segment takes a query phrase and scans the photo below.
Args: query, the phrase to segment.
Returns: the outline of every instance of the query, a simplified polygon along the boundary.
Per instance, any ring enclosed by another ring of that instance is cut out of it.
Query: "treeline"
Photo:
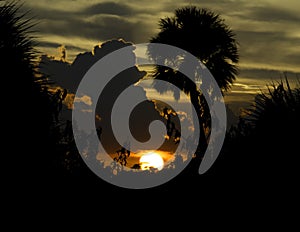
[[[10,154],[6,154],[12,161],[11,172],[18,171],[20,180],[37,185],[41,184],[76,183],[87,184],[91,183],[99,188],[116,189],[95,176],[85,165],[77,151],[73,136],[70,121],[61,121],[59,117],[66,94],[65,90],[52,91],[53,83],[42,73],[38,72],[36,62],[39,54],[35,49],[36,43],[32,33],[34,24],[31,20],[26,20],[26,14],[20,14],[19,5],[7,3],[0,7],[0,53],[1,75],[5,88],[10,89],[10,94],[5,94],[4,114],[8,116],[6,120],[11,123],[9,129],[6,133]],[[192,165],[175,179],[156,189],[188,187],[200,185],[209,179],[218,180],[230,180],[236,183],[242,178],[245,183],[262,182],[280,182],[282,178],[293,178],[297,171],[294,160],[299,156],[300,108],[300,87],[291,89],[287,78],[269,87],[269,92],[257,95],[253,104],[227,134],[221,154],[211,169],[204,176],[199,176],[195,170],[196,165]],[[177,10],[174,18],[162,19],[160,23],[161,31],[157,36],[152,38],[152,42],[168,42],[172,44],[171,38],[178,33],[182,39],[182,33],[188,33],[193,27],[186,27],[184,32],[180,31],[189,20],[185,19],[187,15],[196,22],[203,20],[214,19],[212,24],[217,26],[213,34],[219,31],[222,35],[227,33],[227,43],[223,43],[219,46],[226,46],[219,55],[225,60],[210,56],[211,51],[215,56],[217,51],[206,49],[205,57],[206,63],[219,78],[218,83],[225,91],[234,80],[237,73],[238,54],[232,32],[214,13],[192,7]],[[200,115],[206,115],[207,111],[203,102],[203,96],[196,91],[191,83],[186,83],[173,79],[174,84],[183,84],[179,88],[190,94],[191,98],[198,107]],[[171,80],[164,75],[171,70],[156,69],[155,78]],[[209,127],[209,119],[203,121],[203,131]],[[231,58],[233,62],[229,65],[223,62]],[[221,74],[216,67],[220,68],[225,71]],[[189,49],[191,43],[186,43]]]

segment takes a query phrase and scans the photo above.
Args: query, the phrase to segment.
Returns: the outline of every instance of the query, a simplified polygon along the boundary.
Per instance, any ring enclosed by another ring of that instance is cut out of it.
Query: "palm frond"
[[[173,45],[189,52],[198,58],[204,63],[214,76],[221,89],[225,91],[229,89],[239,71],[237,65],[239,60],[238,45],[236,41],[234,32],[225,24],[223,19],[217,14],[207,9],[198,8],[193,6],[176,9],[173,17],[167,17],[160,20],[159,25],[160,32],[149,41],[152,43],[161,43]],[[163,57],[160,51],[156,51],[151,49],[149,45],[148,52],[149,57],[153,59],[163,59],[175,62],[178,57]],[[156,70],[165,72],[161,68]]]

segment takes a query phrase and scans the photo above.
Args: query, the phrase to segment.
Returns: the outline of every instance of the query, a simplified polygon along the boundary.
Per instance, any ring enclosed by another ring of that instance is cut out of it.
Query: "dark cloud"
[[[241,79],[246,79],[248,80],[244,83],[248,85],[255,84],[257,84],[263,87],[269,84],[273,81],[279,81],[285,78],[285,76],[292,82],[296,83],[296,82],[300,80],[300,74],[299,72],[295,72],[282,70],[282,71],[271,69],[248,68],[242,68],[240,74]]]
[[[147,25],[140,21],[133,22],[116,17],[106,15],[102,15],[93,20],[87,22],[76,18],[69,20],[63,20],[65,21],[57,20],[46,21],[38,26],[41,33],[53,34],[62,36],[71,37],[75,36],[80,37],[87,39],[93,39],[99,41],[99,40],[103,41],[114,38],[123,38],[130,41],[137,43],[143,42],[147,42],[151,35],[151,31],[147,31]]]
[[[258,69],[250,69],[244,68],[246,69],[242,69],[241,74],[244,78],[259,79],[264,79],[262,80],[278,78],[282,77],[283,72],[281,72],[277,70]]]
[[[142,20],[136,19],[135,11],[128,6],[122,5],[120,7],[109,9],[110,6],[118,5],[114,3],[101,3],[96,5],[96,8],[90,7],[78,12],[68,12],[61,10],[51,10],[43,8],[36,8],[35,11],[40,24],[37,25],[38,31],[42,34],[50,34],[58,36],[72,37],[74,36],[83,38],[103,41],[115,38],[123,38],[126,40],[132,41],[136,43],[147,42],[152,35],[152,29],[148,22]],[[125,17],[127,13],[131,16]],[[126,14],[123,9],[127,9]]]
[[[102,47],[96,46],[94,47],[93,52],[87,52],[81,53],[77,55],[75,60],[71,64],[64,62],[53,60],[46,56],[42,56],[41,63],[39,67],[41,72],[52,78],[50,79],[56,83],[56,84],[65,88],[70,92],[75,93],[78,86],[83,77],[89,68],[100,59],[104,56],[113,51],[126,46],[130,45],[130,43],[125,42],[122,40],[113,40],[105,42],[100,46]],[[139,78],[138,74],[143,75],[146,74],[142,72],[138,73],[131,78]]]
[[[69,10],[66,6],[71,3],[70,2],[54,0],[50,4],[56,6],[50,8],[43,4],[35,4],[31,1],[32,12],[37,15],[40,20],[38,29],[41,34],[58,36],[67,38],[71,41],[72,37],[76,37],[86,41],[103,41],[115,38],[120,38],[137,43],[148,42],[151,37],[157,33],[159,18],[166,16],[171,16],[176,8],[192,4],[200,7],[207,8],[219,14],[237,35],[237,39],[240,44],[241,64],[247,64],[256,65],[261,68],[262,64],[280,69],[285,66],[291,70],[300,70],[299,66],[300,62],[298,51],[300,51],[300,44],[298,26],[300,23],[300,15],[289,5],[290,10],[287,8],[279,8],[284,3],[265,1],[221,0],[191,0],[187,2],[182,0],[178,1],[163,0],[154,2],[149,0],[108,1],[95,4],[87,1],[80,0],[76,1],[77,7],[71,6]],[[76,44],[70,42],[74,47],[75,52]],[[58,9],[60,5],[66,8]]]
[[[266,56],[270,56],[270,51],[271,53],[279,51],[277,49],[284,50],[283,43],[288,43],[286,35],[282,32],[274,32],[252,31],[242,31],[238,30],[240,31],[236,31],[237,40],[239,41],[240,47],[241,52],[244,53],[241,55],[248,58],[252,58],[253,54],[258,59]],[[257,54],[261,54],[258,57]]]
[[[25,12],[29,11],[32,14],[29,16],[33,16],[39,23],[38,25],[43,23],[44,21],[53,20],[68,20],[76,17],[78,18],[77,12],[67,11],[66,11],[62,9],[58,10],[59,9],[51,9],[43,7],[36,7],[32,8],[31,6],[24,5],[23,10]]]
[[[263,66],[268,67],[272,66],[281,70],[285,69],[288,70],[300,70],[300,67],[296,68],[300,63],[299,57],[296,50],[300,51],[300,43],[299,36],[297,39],[296,27],[300,22],[300,16],[291,10],[283,9],[276,6],[270,3],[265,2],[258,4],[248,1],[235,1],[223,0],[219,1],[215,0],[191,0],[190,3],[198,6],[199,7],[207,8],[215,12],[220,14],[221,18],[225,19],[225,23],[230,26],[235,33],[240,46],[240,62],[243,64],[255,64],[259,67]],[[164,11],[174,12],[175,9],[185,4],[180,5],[176,2],[169,3],[164,4]]]
[[[235,5],[243,3],[244,1],[237,0],[231,1],[233,0],[191,0],[188,2],[196,5],[207,4],[217,5],[220,4],[233,5],[231,4]]]
[[[266,32],[260,31],[259,32],[253,31],[236,31],[237,39],[240,43],[241,59],[244,63],[255,62],[268,65],[281,65],[286,63],[288,65],[294,65],[300,64],[300,56],[297,55],[296,51],[294,51],[292,45],[295,47],[300,47],[300,40],[296,38],[290,37],[287,33],[279,31],[270,32]],[[294,60],[289,60],[292,56]]]
[[[58,47],[62,45],[63,44],[52,42],[39,42],[38,45],[40,47],[58,48]],[[65,46],[66,48],[66,49],[70,50],[74,50],[79,51],[77,50],[82,50],[84,51],[85,49],[81,47],[69,45]]]
[[[84,9],[81,13],[81,14],[86,15],[94,15],[105,14],[123,16],[131,16],[138,13],[139,12],[135,10],[131,7],[123,3],[109,2],[105,2],[103,3],[98,3],[90,6]]]
[[[288,53],[285,55],[284,56],[285,61],[289,63],[289,65],[296,66],[298,66],[300,69],[300,53]],[[297,75],[300,77],[300,74]]]
[[[229,15],[237,11],[239,11],[245,9],[247,5],[247,1],[238,1],[218,0],[200,0],[202,1],[196,0],[189,0],[188,3],[184,1],[180,2],[175,1],[163,3],[163,10],[166,11],[173,12],[178,8],[184,6],[194,5],[201,8],[206,8],[215,12],[219,14],[225,14]]]
[[[283,21],[298,24],[300,23],[300,18],[299,13],[297,13],[290,11],[274,7],[266,6],[262,7],[256,7],[248,8],[248,12],[244,17],[249,19],[249,18],[260,21],[273,22],[279,22]]]
[[[146,75],[146,72],[139,70],[135,65],[135,60],[134,47],[128,51],[127,56],[132,67],[121,72],[110,80],[102,91],[97,102],[92,102],[90,96],[94,96],[93,93],[95,90],[89,89],[85,92],[75,93],[82,97],[74,102],[74,108],[79,110],[80,117],[84,117],[91,112],[91,108],[90,104],[96,104],[96,113],[100,116],[101,120],[94,123],[102,128],[101,142],[107,152],[113,155],[122,144],[117,142],[113,133],[111,125],[111,113],[116,100],[123,91],[128,87],[136,83]],[[62,61],[54,60],[44,55],[38,69],[45,74],[59,86],[68,90],[68,93],[74,93],[79,90],[77,88],[82,79],[91,66],[106,55],[116,50],[132,44],[121,40],[112,40],[104,43],[99,46],[95,46],[92,52],[86,52],[78,55],[74,61],[70,64]],[[147,141],[150,137],[148,129],[151,122],[155,120],[159,120],[166,124],[166,119],[162,117],[156,109],[154,102],[148,101],[144,101],[134,108],[129,122],[131,133],[140,141]],[[160,149],[172,151],[178,147],[172,140],[166,140]],[[136,96],[147,99],[145,90],[139,86],[133,86]],[[173,117],[176,125],[180,124],[178,118]],[[99,79],[108,73],[98,73]],[[70,117],[70,114],[63,112],[66,117]],[[114,68],[114,64],[109,68]],[[140,129],[145,127],[145,131]],[[71,120],[71,118],[65,118]]]

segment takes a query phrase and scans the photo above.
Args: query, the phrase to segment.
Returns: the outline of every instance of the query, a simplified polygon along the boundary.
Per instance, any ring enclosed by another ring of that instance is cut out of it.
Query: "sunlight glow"
[[[157,170],[162,170],[164,166],[164,161],[162,157],[157,153],[153,152],[149,152],[141,156],[140,161],[139,159],[140,165],[142,170],[148,170],[152,168],[159,169]]]

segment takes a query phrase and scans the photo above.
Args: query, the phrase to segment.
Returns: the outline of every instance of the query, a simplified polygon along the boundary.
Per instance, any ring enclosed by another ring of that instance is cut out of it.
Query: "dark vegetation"
[[[103,181],[97,177],[87,168],[77,151],[72,134],[71,121],[61,121],[59,116],[66,94],[66,90],[51,90],[53,85],[45,75],[37,71],[36,64],[38,53],[34,48],[36,44],[33,34],[34,26],[32,19],[26,20],[26,16],[19,13],[20,5],[7,3],[0,6],[0,53],[1,75],[5,87],[11,89],[11,94],[6,96],[7,116],[12,124],[6,134],[9,143],[13,167],[10,172],[16,171],[18,180],[37,186],[48,184],[53,187],[73,185],[104,190],[121,190]],[[300,87],[291,89],[287,78],[281,82],[269,87],[269,92],[258,94],[252,107],[246,110],[246,114],[240,118],[238,125],[231,128],[227,135],[221,154],[211,169],[205,174],[200,176],[196,173],[208,140],[200,141],[200,148],[195,158],[183,173],[166,184],[152,190],[164,191],[175,189],[197,189],[202,186],[224,184],[250,186],[254,187],[258,184],[283,183],[295,177],[298,172],[294,161],[299,154],[300,108]],[[190,7],[176,10],[175,17],[160,19],[160,32],[150,41],[175,45],[190,52],[199,58],[210,70],[214,74],[221,89],[226,92],[237,74],[238,48],[234,34],[218,15],[207,10]],[[157,67],[154,78],[165,80],[175,84],[190,96],[192,103],[197,107],[197,116],[201,123],[199,128],[209,134],[210,125],[207,107],[202,95],[192,83],[185,81],[180,74],[170,70]],[[154,58],[158,55],[149,49],[149,55]],[[168,90],[159,86],[153,86],[162,92]],[[125,150],[119,150],[123,154],[128,155]],[[14,94],[14,101],[8,97]],[[177,93],[173,92],[176,99]],[[209,139],[209,135],[204,138]]]

